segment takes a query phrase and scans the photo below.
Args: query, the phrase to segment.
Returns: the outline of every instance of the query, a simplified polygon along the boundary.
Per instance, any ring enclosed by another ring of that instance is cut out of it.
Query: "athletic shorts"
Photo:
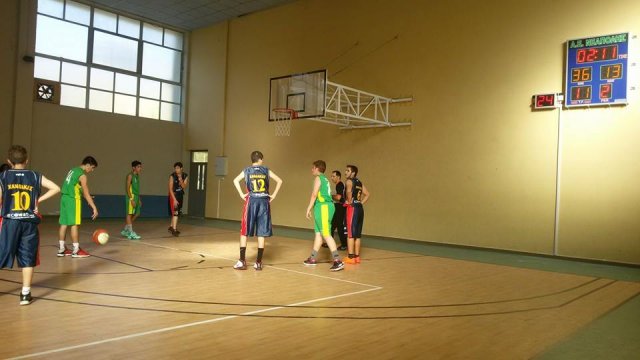
[[[60,203],[60,210],[59,225],[81,225],[81,199],[66,195],[62,195]]]
[[[0,231],[0,268],[13,268],[14,258],[17,259],[18,266],[22,268],[27,267],[33,267],[39,265],[39,239],[38,224],[34,222],[22,221],[18,220],[4,219]]]
[[[361,204],[356,204],[354,205],[349,205],[347,208],[347,212],[346,217],[348,237],[351,238],[361,238],[364,218],[364,210]]]
[[[181,193],[174,193],[177,203],[173,203],[173,199],[169,194],[168,198],[169,210],[169,215],[172,216],[178,216],[182,215],[183,199],[183,194]]]
[[[331,203],[316,203],[314,206],[314,231],[321,234],[323,236],[331,236],[331,225],[335,211],[335,206]]]
[[[249,236],[268,237],[272,236],[272,226],[270,212],[270,198],[266,196],[264,197],[256,197],[246,196],[241,225],[241,236]]]
[[[140,215],[141,209],[139,195],[133,195],[133,203],[134,201],[133,207],[130,200],[126,195],[125,198],[126,214],[129,215]]]

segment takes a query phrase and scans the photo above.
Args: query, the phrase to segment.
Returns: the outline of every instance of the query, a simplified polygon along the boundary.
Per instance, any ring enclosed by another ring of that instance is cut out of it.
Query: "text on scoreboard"
[[[628,44],[629,32],[611,35],[577,39],[567,41],[567,50],[565,86],[565,106],[570,107],[586,106],[619,105],[627,104],[627,96]]]

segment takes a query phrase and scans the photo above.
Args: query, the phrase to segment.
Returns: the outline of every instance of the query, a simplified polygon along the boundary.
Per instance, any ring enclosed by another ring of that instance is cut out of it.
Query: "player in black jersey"
[[[345,188],[344,184],[341,180],[341,174],[339,170],[334,170],[331,175],[330,179],[335,185],[335,193],[332,197],[335,207],[335,213],[332,222],[331,231],[332,237],[335,229],[342,245],[338,247],[338,250],[348,250],[347,241],[347,231],[345,222],[346,210],[345,204],[346,200]]]
[[[173,236],[178,236],[181,232],[177,230],[178,218],[182,213],[182,209],[184,196],[184,191],[188,185],[188,175],[183,172],[183,164],[177,161],[174,165],[174,171],[169,178],[169,209],[171,218],[171,222],[168,230]]]
[[[38,225],[41,219],[38,209],[38,204],[61,192],[59,187],[40,173],[25,169],[28,162],[27,151],[23,146],[15,145],[9,149],[8,160],[12,168],[0,174],[0,196],[1,212],[3,220],[0,231],[0,268],[13,268],[14,258],[22,269],[23,286],[20,296],[20,305],[27,305],[31,303],[32,299],[30,288],[33,277],[34,267],[39,265],[39,238]],[[41,187],[48,189],[47,193],[41,194]]]
[[[346,218],[348,237],[348,257],[344,258],[343,262],[349,264],[360,264],[361,237],[364,217],[364,211],[363,204],[369,199],[369,193],[367,189],[357,177],[358,169],[356,165],[347,165],[345,172],[346,179],[346,195],[347,211]]]
[[[240,258],[234,266],[235,270],[247,270],[245,257],[247,238],[249,236],[258,236],[258,250],[257,259],[254,265],[254,270],[262,270],[262,258],[264,250],[265,238],[272,236],[272,227],[270,209],[270,203],[276,196],[282,184],[282,180],[272,171],[263,165],[263,154],[259,151],[255,151],[251,153],[252,165],[244,169],[233,181],[236,188],[240,196],[245,202],[242,215],[240,245]],[[269,194],[269,179],[276,181],[276,187],[272,194]],[[244,179],[248,193],[243,192],[240,186],[240,181]]]

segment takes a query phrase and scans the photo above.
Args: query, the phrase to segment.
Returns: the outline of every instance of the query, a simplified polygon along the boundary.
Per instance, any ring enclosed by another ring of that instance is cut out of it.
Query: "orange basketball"
[[[105,229],[96,229],[93,234],[92,238],[95,243],[99,245],[104,245],[108,242],[109,238],[109,235]]]

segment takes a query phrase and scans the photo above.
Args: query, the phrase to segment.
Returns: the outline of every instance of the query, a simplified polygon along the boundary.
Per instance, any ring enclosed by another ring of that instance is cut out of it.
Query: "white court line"
[[[361,283],[314,274],[268,265],[268,267],[283,271],[291,272],[304,275],[339,281],[369,287],[369,289],[310,300],[300,302],[291,304],[264,309],[213,319],[195,322],[137,333],[76,345],[56,349],[9,358],[9,360],[18,359],[23,359],[57,353],[72,350],[129,339],[191,327],[207,324],[240,317],[282,309],[288,307],[292,307],[328,300],[365,293],[367,292],[381,290],[383,287]],[[141,241],[135,242],[149,246],[163,248],[178,251],[184,251],[199,255],[204,255],[224,260],[235,261],[237,260],[194,251],[180,249],[161,245],[153,244]]]
[[[326,279],[348,283],[363,286],[369,287],[377,289],[382,289],[382,287],[375,285],[368,284],[356,282],[348,280],[333,278],[333,277],[315,274],[308,273],[300,271],[283,268],[271,265],[265,265],[264,266],[279,270],[310,276]],[[136,242],[149,246],[162,248],[177,251],[189,252],[194,254],[201,255],[224,260],[228,260],[234,262],[238,259],[232,259],[211,254],[200,252],[194,251],[175,248],[167,246],[154,244],[141,241]]]
[[[250,315],[282,309],[286,307],[291,307],[327,300],[364,293],[381,289],[382,288],[373,288],[359,291],[310,300],[291,304],[284,306],[275,307],[243,313],[239,315],[225,316],[225,317],[201,321],[148,331],[117,337],[71,346],[35,353],[23,355],[17,357],[9,358],[9,360],[16,359],[23,359],[51,354],[88,347],[97,345],[140,337],[152,334],[167,332],[200,325],[212,323],[235,318]]]

